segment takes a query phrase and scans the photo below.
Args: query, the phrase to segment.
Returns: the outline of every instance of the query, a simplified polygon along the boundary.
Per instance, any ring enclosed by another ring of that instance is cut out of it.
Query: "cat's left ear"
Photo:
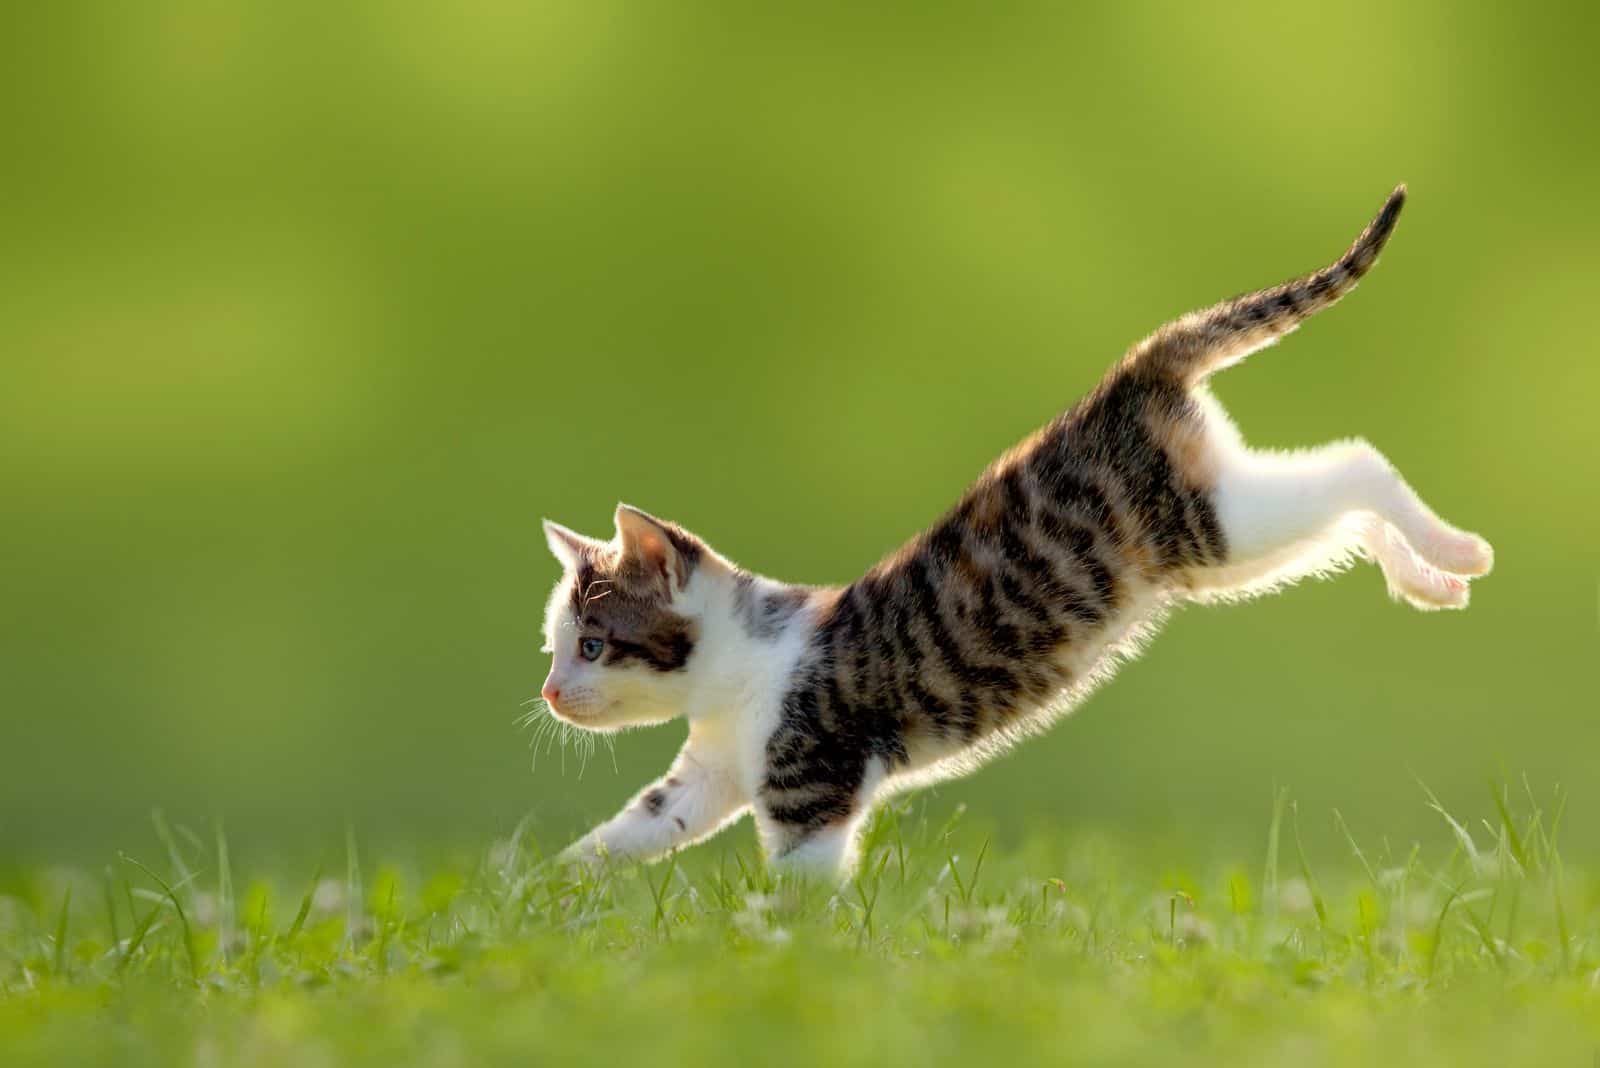
[[[624,560],[635,560],[652,573],[658,573],[669,582],[683,588],[687,586],[690,572],[701,554],[692,537],[671,525],[627,504],[619,503],[615,513],[615,525]]]
[[[543,527],[549,549],[566,570],[574,572],[585,555],[595,555],[605,550],[605,543],[586,537],[546,518]]]

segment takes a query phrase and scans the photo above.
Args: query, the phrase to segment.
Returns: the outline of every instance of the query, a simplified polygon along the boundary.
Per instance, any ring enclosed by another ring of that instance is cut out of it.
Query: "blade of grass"
[[[1562,892],[1563,874],[1563,865],[1559,852],[1553,851],[1551,859],[1551,885],[1561,951],[1561,964],[1563,974],[1570,974],[1572,964],[1570,955],[1571,951],[1571,939]]]
[[[189,887],[195,875],[183,856],[173,831],[160,808],[152,809],[151,818],[158,838],[168,853],[169,862],[175,875],[177,887]]]
[[[1300,870],[1310,892],[1315,913],[1324,936],[1324,954],[1326,954],[1326,936],[1329,929],[1326,905],[1317,882],[1310,868],[1302,843],[1298,822],[1298,803],[1291,803],[1290,808],[1292,832],[1296,848]]]
[[[1552,851],[1559,849],[1559,836],[1569,794],[1559,785],[1555,788],[1556,806],[1552,819],[1549,837]]]
[[[346,879],[346,944],[349,949],[354,950],[363,913],[361,874],[355,834],[352,821],[346,820],[346,858],[347,862]]]
[[[955,854],[950,854],[947,859],[947,864],[951,875],[963,904],[969,902],[969,896],[964,884],[960,877],[957,865],[957,858]]]
[[[1486,924],[1471,908],[1463,907],[1462,911],[1470,928],[1476,933],[1484,947],[1489,953],[1498,968],[1502,971],[1506,971],[1506,963],[1500,950]]]
[[[1375,888],[1381,890],[1380,882],[1374,870],[1356,841],[1340,811],[1336,807],[1333,811],[1333,817],[1336,825],[1348,843],[1354,855],[1366,873],[1369,880]]]
[[[658,887],[650,878],[647,871],[641,868],[641,873],[654,901],[655,910],[652,923],[653,929],[663,931],[667,941],[671,940],[670,925],[666,925],[665,908],[664,904],[667,887],[676,869],[678,853],[674,852],[667,857],[667,870]]]
[[[975,895],[990,841],[987,836],[982,844],[974,866],[968,890],[969,895]]]
[[[1509,809],[1509,799],[1505,783],[1491,784],[1491,791],[1502,826],[1511,854],[1524,870],[1528,870],[1528,856],[1521,838],[1516,829],[1515,821]]]
[[[222,962],[226,967],[232,935],[234,902],[230,862],[226,835],[222,819],[218,817],[215,833],[218,869],[218,889],[217,912],[219,950]]]
[[[65,889],[56,930],[53,960],[53,975],[59,979],[66,977],[67,960],[66,947],[69,919],[69,911],[72,894],[72,889],[70,885]]]
[[[119,946],[121,942],[117,920],[111,870],[109,866],[104,869],[103,878],[104,897],[112,946]]]
[[[1428,798],[1429,806],[1447,822],[1459,846],[1465,851],[1474,870],[1478,868],[1480,861],[1480,856],[1474,840],[1467,828],[1452,816],[1428,787],[1418,778],[1418,783]]]
[[[320,865],[316,870],[310,885],[303,897],[291,925],[285,934],[283,941],[287,943],[293,941],[303,928],[312,906],[316,890],[322,878],[323,870]]]
[[[1278,914],[1280,897],[1279,876],[1279,848],[1283,813],[1288,799],[1287,787],[1275,787],[1263,877],[1263,889],[1268,907],[1268,920],[1275,920]]]
[[[131,914],[135,922],[135,926],[115,968],[115,973],[120,976],[141,946],[160,912],[160,906],[153,906],[141,921],[135,913]]]
[[[196,986],[200,985],[200,970],[197,951],[187,917],[174,889],[151,868],[125,853],[119,853],[119,858],[141,870],[155,881],[163,889],[178,915],[191,972],[191,978]]]
[[[1432,942],[1430,946],[1425,972],[1425,981],[1431,985],[1434,977],[1438,954],[1443,938],[1444,924],[1449,910],[1460,894],[1462,886],[1458,885],[1450,891],[1435,921]]]

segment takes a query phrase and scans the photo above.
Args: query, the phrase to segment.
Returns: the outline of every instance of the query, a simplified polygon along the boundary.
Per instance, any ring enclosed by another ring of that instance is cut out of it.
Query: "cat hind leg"
[[[1467,579],[1489,572],[1494,553],[1486,540],[1446,523],[1423,502],[1381,453],[1365,442],[1351,441],[1290,453],[1250,450],[1240,444],[1220,450],[1213,503],[1228,546],[1228,560],[1198,583],[1199,593],[1246,594],[1335,569],[1354,557],[1368,557],[1381,567],[1392,595],[1420,608],[1459,608],[1467,604]]]

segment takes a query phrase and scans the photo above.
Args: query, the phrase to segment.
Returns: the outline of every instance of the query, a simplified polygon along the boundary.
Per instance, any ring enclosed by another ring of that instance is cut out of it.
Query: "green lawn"
[[[936,826],[916,802],[887,813],[872,829],[862,876],[839,891],[770,882],[747,853],[716,843],[654,868],[620,868],[576,881],[543,862],[529,833],[494,845],[474,864],[423,871],[365,863],[354,837],[341,868],[294,888],[228,864],[226,840],[158,826],[153,855],[119,859],[103,872],[35,870],[9,876],[0,905],[0,1046],[6,1063],[127,1064],[566,1063],[994,1063],[1593,1064],[1600,1038],[1600,883],[1560,861],[1560,806],[1519,790],[1496,796],[1496,818],[1468,828],[1440,811],[1443,848],[1397,847],[1343,836],[1343,820],[1317,818],[1318,835],[1336,837],[1342,862],[1312,865],[1301,847],[1313,821],[1282,801],[1263,835],[1264,855],[1223,858],[1196,872],[1173,870],[1112,840],[1033,841],[1002,853],[958,820]]]

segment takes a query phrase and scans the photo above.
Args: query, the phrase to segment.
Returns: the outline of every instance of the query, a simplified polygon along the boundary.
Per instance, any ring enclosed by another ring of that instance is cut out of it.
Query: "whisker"
[[[518,725],[525,729],[532,729],[528,745],[531,755],[531,770],[537,770],[538,757],[541,751],[548,752],[550,744],[560,724],[543,698],[530,699],[531,707],[519,716]]]
[[[601,578],[591,579],[580,593],[578,613],[580,617],[585,613],[592,600],[605,596],[610,592],[609,587],[613,585],[612,580]],[[604,586],[608,589],[596,595],[596,590]]]

